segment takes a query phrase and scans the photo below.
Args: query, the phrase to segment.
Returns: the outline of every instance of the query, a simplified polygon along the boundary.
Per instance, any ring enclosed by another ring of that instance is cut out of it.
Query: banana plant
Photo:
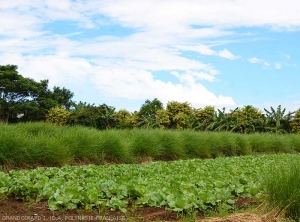
[[[145,115],[144,115],[143,114],[142,119],[138,124],[139,127],[149,129],[149,128],[151,129],[156,128],[160,128],[160,123],[157,117],[156,119],[156,116],[151,116],[153,117]]]
[[[290,130],[290,123],[294,116],[292,115],[296,112],[289,112],[289,113],[285,115],[286,108],[282,109],[281,106],[282,105],[279,105],[276,110],[271,106],[269,111],[266,109],[264,109],[266,113],[266,125],[267,125],[266,129],[272,131],[277,135],[281,133],[288,133]]]
[[[225,108],[223,108],[223,110],[218,109],[217,112],[214,113],[212,118],[213,120],[213,122],[207,126],[206,130],[221,131],[230,131],[232,127],[232,119],[230,115],[230,114],[225,112]]]

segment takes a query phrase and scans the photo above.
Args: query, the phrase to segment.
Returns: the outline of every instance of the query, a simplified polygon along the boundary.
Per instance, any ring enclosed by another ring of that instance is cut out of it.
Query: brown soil
[[[227,217],[219,218],[215,218],[199,220],[202,222],[264,222],[269,221],[264,218],[255,214],[245,213],[240,213],[238,214],[234,214]]]
[[[0,199],[0,221],[12,221],[16,222],[33,221],[39,222],[56,221],[83,221],[87,222],[98,221],[146,221],[181,221],[177,214],[177,213],[154,207],[147,207],[131,209],[125,214],[119,211],[111,211],[107,209],[90,211],[74,210],[76,211],[50,211],[47,206],[47,201],[37,203],[33,202],[24,202],[10,197],[6,199]],[[255,214],[245,213],[241,213],[239,214],[234,214],[227,217],[219,218],[213,218],[197,219],[201,222],[251,222],[249,221],[258,222],[269,221]],[[245,206],[252,203],[251,199],[241,198],[237,201],[237,205],[241,206]]]
[[[11,198],[6,199],[0,199],[0,221],[8,221],[21,222],[34,221],[38,222],[57,221],[72,221],[83,221],[87,222],[98,221],[161,221],[179,221],[176,213],[159,208],[149,207],[145,207],[141,208],[131,209],[125,214],[119,211],[111,211],[107,209],[103,210],[96,210],[84,211],[80,210],[68,211],[50,211],[47,206],[47,202],[45,201],[37,203],[33,202],[25,202]]]

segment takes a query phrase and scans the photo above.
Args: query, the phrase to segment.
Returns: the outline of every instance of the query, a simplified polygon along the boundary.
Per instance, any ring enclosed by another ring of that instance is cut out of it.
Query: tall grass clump
[[[291,134],[293,135],[289,135],[290,148],[294,151],[298,153],[300,153],[300,136],[298,133],[297,135]]]
[[[290,138],[294,135],[279,135],[264,133],[265,134],[260,134],[256,133],[258,134],[251,134],[247,135],[249,143],[249,145],[254,153],[281,153],[279,152],[286,153],[292,153],[295,151],[291,145],[291,141]],[[300,137],[299,136],[298,141],[300,141]]]
[[[206,132],[201,132],[201,133],[188,130],[186,130],[181,133],[182,139],[183,150],[184,150],[187,157],[190,158],[210,158],[211,156],[210,144],[209,140],[212,139],[209,137],[210,133]]]
[[[272,211],[277,213],[278,216],[283,216],[292,218],[298,221],[300,218],[300,156],[296,156],[292,161],[289,159],[283,164],[279,164],[274,163],[267,168],[263,174],[262,183],[262,187],[267,195],[267,201],[269,206]]]
[[[107,161],[114,162],[132,162],[128,159],[130,159],[130,153],[128,149],[127,150],[125,145],[126,143],[126,139],[123,135],[122,131],[118,130],[104,130],[106,131],[101,131],[98,136],[99,136],[98,145],[97,145],[100,152],[103,152],[104,156],[104,157]]]
[[[233,139],[233,140],[236,145],[236,154],[239,155],[248,155],[252,153],[252,152],[247,135],[240,134],[236,134],[236,135]]]
[[[19,165],[20,163],[24,163],[28,157],[29,153],[23,148],[26,148],[28,140],[27,136],[21,134],[19,128],[10,126],[5,124],[0,124],[0,164],[3,165],[12,165],[16,163]]]
[[[159,139],[156,135],[162,130],[150,130],[140,129],[136,129],[131,131],[132,133],[131,135],[126,137],[129,139],[130,152],[131,150],[132,155],[142,158],[145,157],[151,157],[156,158],[160,156],[162,151],[161,148]],[[127,133],[129,134],[128,130]]]
[[[99,130],[80,126],[76,127],[61,127],[61,136],[60,134],[61,139],[67,147],[70,153],[71,158],[73,163],[81,162],[86,163],[92,162],[96,164],[104,164],[104,152],[103,147],[99,144],[101,144],[101,138],[99,135]]]
[[[183,147],[183,142],[181,136],[181,131],[158,130],[157,130],[154,131],[154,136],[158,138],[159,148],[159,154],[156,159],[163,160],[174,160],[181,159],[186,157],[185,151]]]
[[[61,134],[60,133],[58,128],[52,125],[41,123],[24,123],[20,124],[14,125],[9,125],[1,124],[0,127],[0,145],[0,164],[5,165],[18,166],[35,165],[37,164],[42,165],[53,166],[62,165],[66,163],[70,160],[70,155],[62,140],[57,136]]]
[[[210,133],[210,138],[209,140],[211,152],[212,157],[227,156],[233,156],[237,155],[238,146],[235,142],[235,138],[237,137],[237,134],[232,133],[228,132],[214,132]]]

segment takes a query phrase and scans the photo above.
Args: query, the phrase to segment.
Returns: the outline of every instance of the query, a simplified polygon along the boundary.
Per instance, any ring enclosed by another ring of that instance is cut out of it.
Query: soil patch
[[[175,212],[168,211],[160,208],[150,207],[137,208],[133,211],[128,211],[127,213],[123,213],[119,211],[112,211],[108,209],[83,211],[84,210],[62,211],[50,211],[47,205],[47,201],[37,202],[39,203],[31,202],[26,202],[9,197],[10,198],[0,200],[0,221],[8,221],[21,222],[34,221],[38,222],[57,221],[62,221],[75,222],[80,221],[84,222],[103,221],[141,221],[145,222],[150,221],[180,221]]]
[[[202,222],[264,222],[268,221],[266,220],[262,217],[255,214],[245,213],[240,213],[238,214],[234,214],[227,217],[219,218],[214,218],[199,220]]]

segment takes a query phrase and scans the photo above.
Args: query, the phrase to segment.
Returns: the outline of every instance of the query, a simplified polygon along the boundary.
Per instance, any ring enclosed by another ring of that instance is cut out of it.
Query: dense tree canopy
[[[73,93],[64,88],[54,87],[54,91],[48,90],[48,80],[43,80],[37,83],[34,79],[24,77],[18,73],[16,65],[6,65],[4,66],[0,66],[0,121],[5,122],[15,122],[22,117],[21,121],[37,121],[44,120],[46,114],[52,107],[59,106],[68,109],[72,108],[73,103],[71,99],[73,97]]]

